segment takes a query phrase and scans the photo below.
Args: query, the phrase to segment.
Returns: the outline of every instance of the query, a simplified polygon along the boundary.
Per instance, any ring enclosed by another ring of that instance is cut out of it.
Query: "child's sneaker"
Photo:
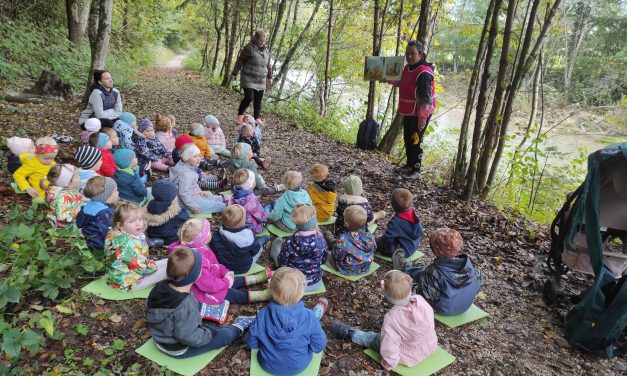
[[[328,299],[327,299],[323,297],[318,300],[312,309],[318,319],[319,321],[328,308],[328,303],[329,305]]]
[[[404,272],[406,267],[406,263],[405,254],[403,249],[399,249],[395,250],[392,256],[393,269],[398,270]]]
[[[335,337],[339,339],[350,340],[352,339],[352,336],[355,331],[355,330],[348,326],[340,322],[334,322],[330,327],[330,331]]]
[[[242,333],[247,329],[255,322],[256,318],[256,316],[240,316],[236,318],[235,319],[231,325],[241,330]]]

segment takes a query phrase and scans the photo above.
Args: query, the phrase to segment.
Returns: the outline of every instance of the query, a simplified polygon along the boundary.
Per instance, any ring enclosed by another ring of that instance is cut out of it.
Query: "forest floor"
[[[624,375],[627,371],[625,359],[604,359],[574,350],[565,339],[562,323],[567,306],[550,307],[542,300],[542,286],[546,277],[544,263],[550,240],[547,229],[499,211],[484,201],[463,202],[456,191],[444,186],[435,186],[427,180],[405,181],[392,172],[392,166],[383,155],[334,142],[323,135],[313,134],[274,114],[265,114],[263,145],[266,154],[273,158],[272,167],[263,173],[267,182],[277,183],[285,170],[300,170],[308,183],[308,169],[315,161],[329,165],[331,178],[338,182],[351,173],[362,176],[366,195],[375,209],[385,209],[389,220],[392,211],[387,198],[394,187],[406,187],[416,195],[415,204],[427,231],[443,225],[458,229],[465,239],[464,251],[471,256],[475,265],[485,276],[486,283],[475,303],[491,315],[485,320],[452,329],[435,322],[440,345],[456,357],[456,362],[439,373],[443,375],[551,375],[566,374],[589,375]],[[138,300],[115,302],[102,300],[80,293],[83,282],[66,293],[74,308],[72,315],[57,315],[58,324],[65,335],[62,341],[48,340],[45,349],[31,358],[24,353],[19,363],[30,374],[56,373],[72,359],[76,363],[90,356],[98,367],[77,366],[72,372],[94,373],[106,356],[102,352],[115,338],[124,340],[124,349],[104,368],[116,374],[157,374],[159,367],[133,352],[151,337],[145,323],[144,301]],[[233,120],[240,98],[237,93],[210,84],[191,72],[171,69],[151,69],[143,72],[134,88],[123,93],[125,110],[154,119],[156,113],[176,115],[178,128],[183,130],[192,122],[199,122],[208,113],[220,118],[229,143],[234,142],[237,128]],[[378,282],[392,266],[383,262],[381,268],[373,275],[358,282],[350,282],[331,275],[324,275],[330,307],[321,322],[327,332],[333,320],[341,320],[368,330],[378,330],[389,304],[384,301]],[[78,100],[60,105],[56,103],[37,105],[0,103],[0,117],[4,135],[11,135],[18,127],[33,137],[52,133],[78,136],[77,115],[80,110]],[[387,372],[365,355],[359,346],[334,339],[329,333],[320,375],[383,375]],[[250,353],[242,339],[238,339],[201,371],[202,375],[248,375]],[[232,306],[231,316],[254,314],[263,304]],[[70,159],[74,144],[63,144],[59,159]],[[79,322],[91,329],[86,336],[79,336],[74,329]],[[423,261],[428,263],[432,257],[426,241],[420,247],[426,255]],[[590,279],[571,276],[568,280],[582,286]],[[2,206],[16,198],[12,193],[4,193]],[[317,297],[312,295],[303,300],[310,307]],[[20,304],[26,309],[32,304],[48,304],[44,301]],[[386,227],[384,221],[379,224],[378,235]],[[219,223],[220,215],[215,215],[212,222]],[[69,358],[64,349],[73,348]],[[5,171],[1,183],[8,181]],[[260,261],[270,265],[265,256]]]

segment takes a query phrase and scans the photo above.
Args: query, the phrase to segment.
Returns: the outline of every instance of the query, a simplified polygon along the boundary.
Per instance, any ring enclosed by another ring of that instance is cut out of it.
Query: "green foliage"
[[[0,284],[0,312],[6,317],[5,310],[11,309],[13,304],[18,304],[23,295],[31,295],[39,291],[45,299],[54,301],[63,290],[75,285],[77,278],[103,270],[103,262],[95,258],[89,250],[79,229],[75,227],[55,228],[45,217],[45,206],[35,205],[25,210],[17,206],[12,206],[8,213],[8,223],[0,227],[0,269],[7,274]],[[43,334],[54,341],[64,337],[57,326],[57,318],[55,314],[39,305],[33,305],[34,312],[22,311],[9,322],[0,321],[0,332],[2,336],[2,352],[13,358],[17,358],[23,348],[31,352],[36,352],[45,340]],[[70,314],[73,310],[58,303],[55,308],[61,313]],[[89,332],[81,328],[77,328],[77,332]]]

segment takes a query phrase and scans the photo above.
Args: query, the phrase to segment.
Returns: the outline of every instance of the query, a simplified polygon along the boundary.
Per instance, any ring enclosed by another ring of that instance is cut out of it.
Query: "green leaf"
[[[73,312],[73,310],[69,307],[62,305],[58,304],[60,305],[56,305],[56,307],[57,311],[63,314],[72,314]]]
[[[114,352],[113,349],[109,348],[106,348],[104,351],[105,355],[109,356],[113,355]]]
[[[94,364],[94,360],[92,358],[88,357],[84,359],[82,365],[88,367],[92,366]]]
[[[89,332],[89,327],[86,326],[80,323],[75,326],[75,328],[76,332],[81,335],[84,336],[86,336]]]
[[[27,241],[33,239],[33,235],[35,231],[35,229],[26,225],[22,223],[20,223],[16,231],[16,236],[21,239],[25,241]]]
[[[54,333],[54,321],[52,318],[48,317],[42,317],[38,322],[39,326],[45,330],[48,335],[52,337]]]
[[[37,289],[43,292],[43,296],[49,299],[54,300],[58,296],[59,290],[55,285],[49,284],[45,284],[41,286]]]
[[[21,345],[25,348],[31,352],[35,352],[38,351],[43,338],[42,336],[30,329],[26,329],[21,336]]]
[[[2,350],[8,355],[14,357],[18,357],[21,350],[21,334],[19,329],[14,328],[6,331],[3,335],[3,341],[1,346]]]
[[[18,303],[20,298],[20,290],[13,286],[9,286],[6,280],[0,283],[0,309],[4,308],[8,303]]]
[[[117,351],[121,351],[124,347],[125,346],[124,341],[123,341],[119,339],[116,339],[113,341],[112,348]]]

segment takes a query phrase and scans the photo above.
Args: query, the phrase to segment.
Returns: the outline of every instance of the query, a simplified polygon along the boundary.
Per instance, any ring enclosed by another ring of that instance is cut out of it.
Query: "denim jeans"
[[[206,197],[200,196],[196,197],[195,201],[197,205],[198,205],[200,209],[200,213],[219,213],[223,211],[226,206],[223,199],[222,195],[211,195],[213,196]]]
[[[270,237],[268,236],[264,236],[260,237],[257,237],[258,242],[259,240],[260,248],[257,254],[253,256],[251,267],[258,261],[259,257],[263,254],[264,250],[264,246],[268,241],[269,243]]]
[[[361,346],[373,349],[379,352],[381,343],[381,337],[380,333],[367,331],[369,332],[358,330],[360,329],[356,329],[351,338],[352,342]]]
[[[225,299],[234,304],[245,304],[249,303],[249,298],[248,291],[238,289],[246,286],[244,277],[235,277],[233,285],[228,290]]]

